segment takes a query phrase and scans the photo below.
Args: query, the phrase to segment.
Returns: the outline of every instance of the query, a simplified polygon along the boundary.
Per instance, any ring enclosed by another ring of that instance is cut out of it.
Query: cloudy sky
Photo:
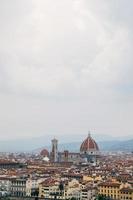
[[[133,0],[42,0],[0,0],[0,139],[8,139],[34,137],[53,135],[59,138],[66,134],[69,139],[76,140],[77,136],[86,136],[89,129],[96,134],[102,134],[110,136],[127,136],[133,134],[133,35]]]

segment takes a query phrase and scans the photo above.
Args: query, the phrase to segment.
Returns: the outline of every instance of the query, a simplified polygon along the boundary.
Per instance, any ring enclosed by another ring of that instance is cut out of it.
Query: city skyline
[[[129,0],[128,3],[124,0],[112,1],[98,0],[66,0],[48,0],[44,1],[26,0],[21,1],[13,0],[2,0],[0,4],[0,97],[0,140],[8,140],[23,139],[54,135],[58,138],[70,137],[72,141],[77,137],[84,137],[89,129],[98,135],[106,135],[109,137],[120,137],[132,136],[133,130],[132,122],[133,114],[133,61],[132,57],[133,43],[132,13],[133,7],[133,1]]]

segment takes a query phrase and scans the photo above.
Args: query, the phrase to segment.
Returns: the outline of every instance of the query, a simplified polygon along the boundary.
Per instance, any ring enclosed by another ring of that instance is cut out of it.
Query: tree
[[[74,197],[73,197],[69,200],[78,200]]]
[[[107,199],[106,196],[98,194],[100,195],[97,196],[97,200],[106,200]]]

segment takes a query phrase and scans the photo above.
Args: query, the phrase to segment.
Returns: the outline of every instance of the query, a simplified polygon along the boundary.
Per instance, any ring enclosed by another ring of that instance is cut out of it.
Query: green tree
[[[69,200],[78,200],[74,197],[73,197]]]

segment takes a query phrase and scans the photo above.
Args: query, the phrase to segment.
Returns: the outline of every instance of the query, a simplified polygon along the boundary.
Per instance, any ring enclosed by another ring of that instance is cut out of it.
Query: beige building
[[[131,185],[129,184],[123,184],[116,182],[103,182],[105,183],[101,183],[99,186],[99,194],[101,195],[105,195],[103,196],[109,197],[113,199],[128,200],[133,200],[133,189]]]
[[[92,200],[96,199],[96,197],[98,192],[96,187],[88,186],[86,186],[83,190],[82,188],[81,195],[81,200]]]
[[[58,199],[62,197],[63,195],[64,197],[64,193],[61,193],[59,189],[59,181],[54,180],[52,179],[48,179],[50,180],[46,180],[39,184],[39,197],[48,198],[52,198],[54,199],[56,195]]]
[[[11,181],[11,196],[16,196],[21,197],[26,196],[26,179],[22,178],[12,178]]]
[[[44,182],[44,178],[35,179],[31,178],[29,178],[26,182],[26,196],[30,196],[28,197],[33,196],[34,196],[38,195],[39,189],[39,185],[43,180]]]
[[[68,183],[65,188],[65,198],[67,199],[71,199],[72,197],[77,199],[78,200],[82,199],[81,198],[82,185],[80,184],[78,180],[74,179],[72,181],[68,182]]]
[[[123,188],[119,190],[119,199],[122,200],[133,200],[133,189],[129,188]]]
[[[52,180],[47,180],[43,182],[40,184],[39,185],[39,197],[49,198],[53,198],[54,199],[56,195],[57,200],[58,199],[71,199],[73,197],[77,199],[78,200],[82,199],[81,198],[81,189],[82,185],[81,184],[80,185],[78,181],[74,179],[70,182],[66,181],[63,183],[63,187],[61,191],[60,188],[60,182],[55,180],[50,179]]]

